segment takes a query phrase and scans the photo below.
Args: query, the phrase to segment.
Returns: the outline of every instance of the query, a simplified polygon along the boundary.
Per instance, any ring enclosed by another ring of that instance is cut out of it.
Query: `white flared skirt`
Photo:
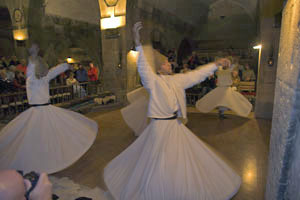
[[[46,106],[33,107],[23,112],[3,128],[0,133],[0,169],[13,169],[22,170],[25,172],[35,171],[40,172],[53,173],[65,169],[76,161],[90,148],[94,141],[98,131],[98,127],[97,123],[78,113],[50,105]]]
[[[146,90],[146,89],[141,87],[127,94],[127,98],[130,104],[121,110],[121,113],[125,122],[134,132],[135,136],[139,136],[145,129],[147,126],[149,122],[147,115],[149,99],[149,96]]]
[[[229,200],[238,190],[241,183],[241,178],[218,156],[212,151],[208,145],[203,142],[196,136],[178,120],[152,120],[148,127],[144,131],[129,147],[118,156],[110,162],[104,171],[104,180],[110,192],[116,200]]]
[[[126,123],[134,132],[135,136],[138,136],[144,131],[148,124],[147,109],[148,111],[148,99],[144,98],[139,98],[139,99],[135,101],[121,110],[121,115],[122,113],[123,118]]]
[[[200,112],[207,113],[218,107],[225,107],[230,109],[236,113],[238,115],[243,117],[247,117],[250,113],[252,109],[252,105],[243,95],[236,91],[231,87],[217,87],[202,98],[196,102],[196,107]]]

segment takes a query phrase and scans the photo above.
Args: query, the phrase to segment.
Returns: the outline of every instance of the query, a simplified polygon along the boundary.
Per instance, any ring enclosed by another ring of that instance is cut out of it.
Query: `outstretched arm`
[[[134,43],[135,41],[136,49],[138,50],[139,54],[137,65],[138,67],[138,71],[141,77],[142,83],[144,87],[150,89],[155,81],[157,76],[152,69],[145,58],[144,52],[140,41],[140,35],[139,31],[142,29],[142,25],[141,22],[136,22],[133,28]]]
[[[29,57],[29,60],[28,65],[26,71],[26,78],[33,77],[35,77],[35,64],[36,66],[35,62],[34,62],[32,57]]]
[[[48,73],[47,76],[47,78],[49,81],[65,71],[69,69],[70,69],[70,65],[66,63],[62,63],[64,64],[60,64],[55,67],[51,68]]]
[[[211,63],[201,66],[200,65],[197,69],[184,74],[180,74],[174,75],[174,79],[176,79],[176,82],[185,89],[189,88],[203,81],[209,76],[213,74],[218,68],[220,66],[230,66],[230,62],[228,59],[222,58],[224,59],[220,59],[215,62]]]

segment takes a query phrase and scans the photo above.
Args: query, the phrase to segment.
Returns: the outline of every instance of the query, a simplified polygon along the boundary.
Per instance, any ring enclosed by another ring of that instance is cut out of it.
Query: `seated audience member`
[[[245,67],[243,65],[239,64],[236,69],[238,72],[238,74],[241,81],[243,78],[243,72],[245,69]]]
[[[78,81],[74,78],[74,74],[72,71],[69,75],[69,77],[66,81],[66,84],[69,85],[78,84]]]
[[[89,66],[90,67],[88,71],[88,76],[90,81],[97,81],[98,79],[98,68],[95,66],[94,65],[92,61],[91,63],[90,61]]]
[[[199,66],[200,64],[199,58],[198,57],[196,53],[196,51],[195,53],[193,50],[192,55],[188,61],[187,65],[188,64],[190,69],[192,70]]]
[[[26,60],[25,59],[21,59],[20,64],[15,68],[24,74],[25,75],[26,75],[27,65],[26,64]]]
[[[14,86],[17,90],[25,90],[26,88],[26,81],[24,76],[22,72],[18,71],[16,71],[15,74],[15,78],[13,82]]]
[[[206,80],[202,82],[201,85],[202,88],[201,93],[201,97],[205,95],[211,91],[216,88],[216,79],[214,74],[212,75],[205,79]]]
[[[5,56],[2,56],[0,61],[0,65],[1,63],[3,67],[6,68],[8,67],[9,63],[6,58]]]
[[[16,66],[21,63],[18,61],[16,56],[11,56],[11,59],[9,63],[9,66],[12,65]]]
[[[178,68],[178,64],[176,62],[172,61],[173,62],[170,62],[172,68],[172,72],[175,73],[176,68]]]
[[[2,69],[1,71],[0,69],[0,93],[4,93],[13,92],[15,91],[15,88],[12,81],[11,81],[7,78],[7,74],[6,69]]]
[[[31,183],[27,180],[22,177],[17,171],[13,170],[2,170],[4,171],[0,171],[0,199],[3,200],[26,200],[25,195],[27,192],[31,187]],[[29,194],[29,200],[51,200],[52,198],[52,185],[48,178],[48,176],[44,173],[43,172],[40,176],[36,186],[35,187]]]
[[[242,73],[242,80],[245,81],[255,81],[256,79],[256,77],[254,71],[250,68],[249,64],[246,64],[245,67],[244,71]]]
[[[206,57],[202,57],[199,61],[200,65],[203,65],[208,63],[208,58]]]
[[[172,49],[168,51],[168,55],[167,58],[168,56],[168,61],[171,62],[175,62],[176,58],[176,56],[175,49]]]
[[[83,65],[79,64],[79,68],[78,69],[75,73],[76,78],[79,83],[86,82],[88,81],[88,74],[86,70],[84,69]]]
[[[235,71],[232,71],[232,83],[233,81],[232,87],[236,87],[237,90],[240,83],[240,79],[239,74],[237,70],[233,70]]]
[[[72,72],[71,72],[68,79],[66,80],[66,84],[68,85],[72,85],[73,89],[73,93],[76,95],[80,95],[78,96],[82,97],[86,96],[86,92],[84,88],[80,86],[78,82],[74,77],[74,73]]]
[[[0,70],[0,80],[3,81],[9,81],[7,79],[6,70],[7,69],[3,68]]]
[[[189,71],[191,71],[191,69],[190,69],[188,64],[186,63],[183,64],[183,69],[180,70],[180,73],[185,73]]]
[[[6,71],[6,77],[9,82],[12,82],[14,80],[15,76],[15,71],[16,67],[14,65],[10,65],[8,69]]]

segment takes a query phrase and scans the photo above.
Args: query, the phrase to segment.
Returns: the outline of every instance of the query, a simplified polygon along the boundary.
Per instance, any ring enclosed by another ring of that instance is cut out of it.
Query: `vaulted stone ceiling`
[[[180,18],[189,24],[196,25],[200,23],[205,23],[208,17],[219,17],[223,16],[227,17],[234,16],[234,15],[238,16],[242,14],[247,14],[255,22],[255,18],[257,9],[257,4],[258,0],[163,0],[165,1],[157,0],[138,0],[139,7],[149,10],[152,7],[156,9],[170,13]]]

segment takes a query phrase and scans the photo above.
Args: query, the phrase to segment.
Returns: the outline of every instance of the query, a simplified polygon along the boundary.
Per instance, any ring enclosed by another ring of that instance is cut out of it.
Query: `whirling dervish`
[[[217,88],[216,88],[207,94],[202,98],[196,102],[196,107],[200,112],[207,113],[218,107],[219,114],[220,120],[226,118],[223,112],[229,109],[233,111],[238,115],[243,117],[247,117],[250,113],[252,109],[252,105],[243,95],[236,91],[236,89],[231,85],[233,84],[232,77],[232,68],[226,67],[220,67],[216,74],[218,78],[217,81]]]
[[[190,72],[183,74],[172,75],[171,65],[166,59],[161,63],[156,65],[159,75],[153,71],[144,55],[143,48],[140,42],[140,31],[143,25],[139,22],[134,25],[133,32],[136,47],[139,52],[138,65],[138,70],[142,80],[143,86],[148,90],[149,96],[148,116],[151,120],[148,126],[136,140],[124,151],[109,163],[104,172],[104,180],[112,196],[117,200],[225,200],[230,199],[238,190],[241,183],[241,179],[238,174],[225,163],[220,157],[215,154],[213,150],[196,136],[177,118],[180,117],[186,118],[187,116],[185,97],[185,89],[197,84],[213,73],[220,66],[229,66],[231,62],[227,59],[221,59]]]
[[[38,56],[39,50],[38,44],[33,44],[29,50],[30,56],[27,70],[26,87],[28,101],[30,108],[23,112],[3,128],[0,133],[0,169],[15,169],[27,172],[31,171],[53,173],[65,169],[76,161],[90,148],[94,141],[98,131],[98,127],[97,123],[80,114],[54,106],[50,105],[49,84],[50,80],[54,78],[71,67],[69,64],[65,63],[52,68],[48,72],[48,65]]]

